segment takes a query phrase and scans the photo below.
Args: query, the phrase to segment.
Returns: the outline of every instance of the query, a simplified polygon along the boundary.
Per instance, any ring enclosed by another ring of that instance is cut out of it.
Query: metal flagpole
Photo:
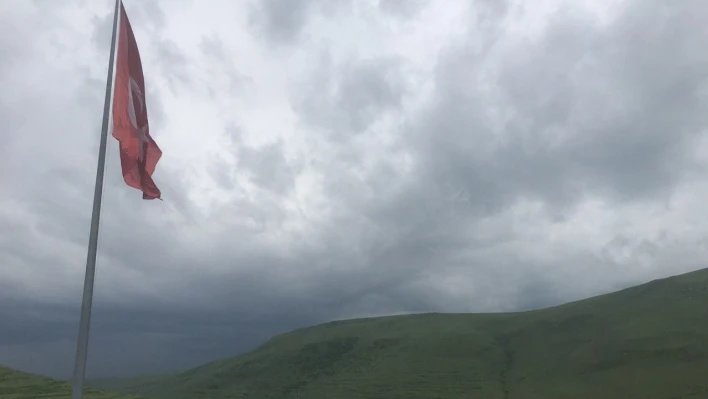
[[[110,115],[110,107],[112,95],[112,87],[117,31],[118,16],[120,11],[121,0],[116,0],[107,77],[103,116],[100,140],[98,162],[97,168],[87,257],[78,337],[77,342],[73,381],[72,399],[81,399],[83,395],[84,382],[87,358],[90,322],[98,241],[101,204],[103,187],[108,130]]]

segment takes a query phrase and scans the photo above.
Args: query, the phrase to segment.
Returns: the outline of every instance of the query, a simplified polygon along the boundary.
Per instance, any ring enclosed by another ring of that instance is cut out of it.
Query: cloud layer
[[[425,311],[505,311],[535,308],[590,296],[656,278],[704,267],[708,258],[706,165],[708,110],[708,4],[699,0],[671,3],[639,0],[577,1],[546,0],[531,7],[520,1],[212,1],[209,5],[189,0],[125,1],[145,67],[151,131],[165,153],[154,176],[166,201],[145,202],[121,181],[115,142],[110,141],[88,372],[93,376],[122,375],[189,367],[248,349],[277,332],[337,318]],[[111,25],[112,1],[37,1],[0,4],[0,363],[62,377],[71,373],[85,258]]]

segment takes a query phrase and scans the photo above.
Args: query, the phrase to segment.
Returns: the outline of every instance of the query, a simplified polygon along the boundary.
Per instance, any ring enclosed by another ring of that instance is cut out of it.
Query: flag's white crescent
[[[136,130],[139,142],[139,160],[143,161],[144,155],[144,144],[147,140],[146,133],[148,127],[147,123],[143,126],[138,126],[136,113],[140,113],[144,110],[145,102],[144,95],[136,81],[131,77],[129,77],[128,91],[129,97],[129,104],[128,108],[130,121],[132,125]],[[136,109],[133,98],[134,91],[137,95],[138,103],[139,108]]]

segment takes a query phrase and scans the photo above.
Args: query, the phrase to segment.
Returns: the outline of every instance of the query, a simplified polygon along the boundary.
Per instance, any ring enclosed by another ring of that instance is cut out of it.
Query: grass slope
[[[68,383],[30,374],[24,373],[0,366],[0,399],[71,399],[71,388]],[[138,399],[137,397],[130,395],[107,392],[90,388],[85,391],[84,399]]]
[[[335,322],[296,331],[276,337],[251,353],[231,359],[214,362],[176,375],[152,377],[129,381],[113,381],[113,386],[160,399],[292,398],[403,399],[430,398],[541,399],[567,398],[640,399],[708,399],[708,269],[668,279],[660,280],[615,293],[538,311],[504,314],[431,314],[377,318]]]

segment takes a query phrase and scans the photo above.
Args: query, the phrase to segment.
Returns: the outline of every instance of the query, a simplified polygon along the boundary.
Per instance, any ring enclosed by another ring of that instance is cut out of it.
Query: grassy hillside
[[[296,331],[276,337],[251,353],[236,358],[218,361],[175,375],[114,382],[115,386],[159,399],[293,398],[402,399],[430,398],[541,399],[565,398],[640,399],[708,399],[708,269],[668,279],[656,281],[615,293],[544,310],[509,314],[426,314],[335,322]]]
[[[68,383],[30,374],[24,373],[6,368],[0,366],[0,399],[71,399],[71,388]],[[87,399],[138,399],[137,397],[130,395],[111,393],[93,389],[87,389],[84,397]]]

